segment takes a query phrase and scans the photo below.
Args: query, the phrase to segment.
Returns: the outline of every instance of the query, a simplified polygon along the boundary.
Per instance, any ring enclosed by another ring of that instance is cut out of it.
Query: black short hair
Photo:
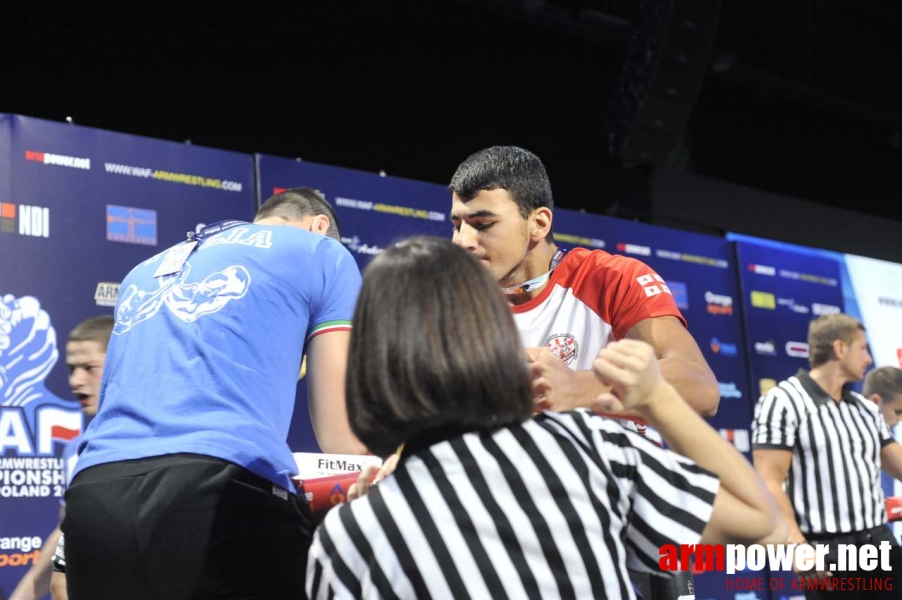
[[[440,238],[415,237],[386,248],[367,267],[354,317],[347,372],[347,408],[351,429],[374,454],[387,456],[402,443],[421,432],[448,426],[487,429],[527,420],[533,412],[531,385],[523,348],[509,308],[495,282],[485,268],[466,251]]]
[[[864,397],[869,397],[873,394],[879,394],[882,399],[887,402],[893,401],[897,397],[902,396],[902,371],[898,368],[889,366],[885,366],[871,371],[865,379],[862,390]]]
[[[337,215],[332,207],[320,191],[305,187],[297,187],[282,191],[266,200],[260,207],[255,216],[255,221],[271,217],[280,217],[290,221],[296,221],[311,216],[326,215],[329,219],[330,225],[327,231],[327,236],[340,241],[340,234]]]
[[[447,188],[465,201],[469,201],[481,191],[503,189],[507,191],[517,205],[521,216],[526,219],[537,208],[546,207],[553,210],[554,206],[550,181],[545,167],[539,157],[525,149],[513,146],[494,146],[474,153],[459,165]],[[551,230],[546,239],[550,242],[554,240]]]

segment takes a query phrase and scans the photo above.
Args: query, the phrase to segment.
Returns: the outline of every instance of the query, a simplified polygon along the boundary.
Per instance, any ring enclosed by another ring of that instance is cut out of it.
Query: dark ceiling
[[[636,14],[636,3],[624,1],[530,0],[351,2],[312,3],[279,1],[204,4],[161,0],[139,5],[35,1],[9,8],[3,20],[1,111],[59,120],[71,115],[78,124],[246,152],[261,152],[442,183],[466,155],[492,144],[519,144],[536,152],[547,163],[559,205],[604,213],[623,190],[611,184],[613,164],[606,156],[600,133],[621,64],[624,35]],[[679,165],[703,175],[898,219],[902,197],[902,117],[896,81],[902,50],[902,3],[841,0],[723,2],[712,63],[687,126]]]

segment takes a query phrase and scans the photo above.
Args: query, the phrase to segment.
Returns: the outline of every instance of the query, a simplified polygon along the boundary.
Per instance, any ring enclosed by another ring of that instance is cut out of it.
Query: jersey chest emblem
[[[579,345],[574,336],[570,334],[556,334],[551,336],[546,340],[545,345],[551,352],[567,365],[577,358],[579,351]]]

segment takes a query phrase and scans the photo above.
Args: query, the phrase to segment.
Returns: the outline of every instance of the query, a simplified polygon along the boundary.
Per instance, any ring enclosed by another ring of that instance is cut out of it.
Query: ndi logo
[[[11,203],[0,203],[0,232],[11,233],[16,233],[27,236],[49,238],[49,208],[29,205],[18,205]]]

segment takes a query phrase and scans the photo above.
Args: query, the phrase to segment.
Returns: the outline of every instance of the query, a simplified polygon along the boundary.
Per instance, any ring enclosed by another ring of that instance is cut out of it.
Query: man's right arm
[[[308,402],[311,421],[320,448],[327,453],[362,454],[367,452],[366,448],[356,437],[351,430],[347,416],[345,397],[345,381],[350,335],[350,331],[332,331],[317,335],[308,342],[307,351],[308,360],[307,375]]]
[[[784,489],[783,485],[788,475],[792,457],[792,451],[780,449],[753,449],[753,462],[756,470],[764,481],[768,490],[775,500],[778,508],[789,528],[787,542],[789,544],[807,545],[808,541],[799,527],[791,501]],[[832,576],[830,572],[812,572],[805,573],[799,572],[798,575],[824,578]]]
[[[764,481],[769,492],[773,496],[782,515],[789,527],[788,538],[788,543],[804,544],[806,540],[797,523],[791,502],[783,487],[789,471],[792,455],[791,451],[778,449],[754,449],[753,454],[753,461],[755,469]]]

